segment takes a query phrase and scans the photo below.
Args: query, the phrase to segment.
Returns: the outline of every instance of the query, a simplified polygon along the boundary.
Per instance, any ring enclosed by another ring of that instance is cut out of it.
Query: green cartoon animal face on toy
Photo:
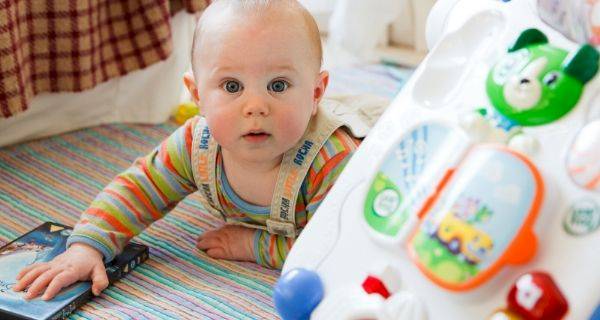
[[[587,44],[582,46],[575,52],[570,53],[562,49],[549,45],[546,36],[540,31],[536,29],[528,29],[523,32],[508,52],[489,72],[486,85],[488,95],[494,107],[498,112],[517,124],[524,126],[531,126],[547,124],[560,118],[571,110],[577,103],[583,91],[585,83],[594,77],[598,69],[599,53],[595,48]]]

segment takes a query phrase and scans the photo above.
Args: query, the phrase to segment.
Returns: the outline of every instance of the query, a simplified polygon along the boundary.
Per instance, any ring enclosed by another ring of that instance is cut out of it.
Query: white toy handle
[[[438,0],[434,5],[431,10],[429,14],[427,19],[425,36],[428,49],[431,50],[435,45],[441,37],[445,28],[446,24],[446,19],[451,10],[458,0]]]

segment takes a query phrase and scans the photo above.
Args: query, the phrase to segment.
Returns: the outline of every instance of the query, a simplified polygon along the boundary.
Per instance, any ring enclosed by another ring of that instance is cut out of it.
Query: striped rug
[[[150,258],[133,272],[73,313],[71,319],[277,319],[272,300],[272,286],[279,275],[279,271],[267,269],[255,264],[215,260],[195,249],[195,241],[198,235],[221,224],[220,219],[205,214],[196,194],[182,201],[171,213],[138,236],[135,241],[150,246]],[[135,158],[148,152],[177,127],[174,123],[168,123],[157,126],[139,125],[108,125],[87,129],[0,149],[0,246],[46,221],[53,221],[74,226],[80,213],[111,178],[129,166]],[[330,90],[334,93],[367,92],[392,97],[403,84],[410,72],[386,66],[371,66],[332,71]]]

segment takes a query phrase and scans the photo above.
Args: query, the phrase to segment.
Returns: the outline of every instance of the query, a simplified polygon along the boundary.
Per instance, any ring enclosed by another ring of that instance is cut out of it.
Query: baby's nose
[[[257,95],[255,96],[249,97],[245,103],[243,112],[245,116],[265,116],[269,114],[269,108],[268,104],[265,99]]]

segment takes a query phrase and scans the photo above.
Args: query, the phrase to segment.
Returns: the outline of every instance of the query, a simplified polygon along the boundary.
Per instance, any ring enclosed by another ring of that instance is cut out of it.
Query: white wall
[[[309,10],[314,17],[317,22],[319,28],[322,33],[328,32],[328,22],[331,15],[333,11],[335,6],[336,0],[299,0],[299,2]]]
[[[322,33],[328,35],[325,47],[325,65],[349,65],[367,61],[374,62],[383,60],[407,66],[415,66],[419,64],[427,52],[425,33],[427,17],[436,0],[299,0],[313,15]],[[333,55],[334,59],[327,59]]]
[[[335,4],[336,0],[300,0],[299,2],[306,7],[309,11],[313,12],[313,11],[317,12],[332,11]]]

